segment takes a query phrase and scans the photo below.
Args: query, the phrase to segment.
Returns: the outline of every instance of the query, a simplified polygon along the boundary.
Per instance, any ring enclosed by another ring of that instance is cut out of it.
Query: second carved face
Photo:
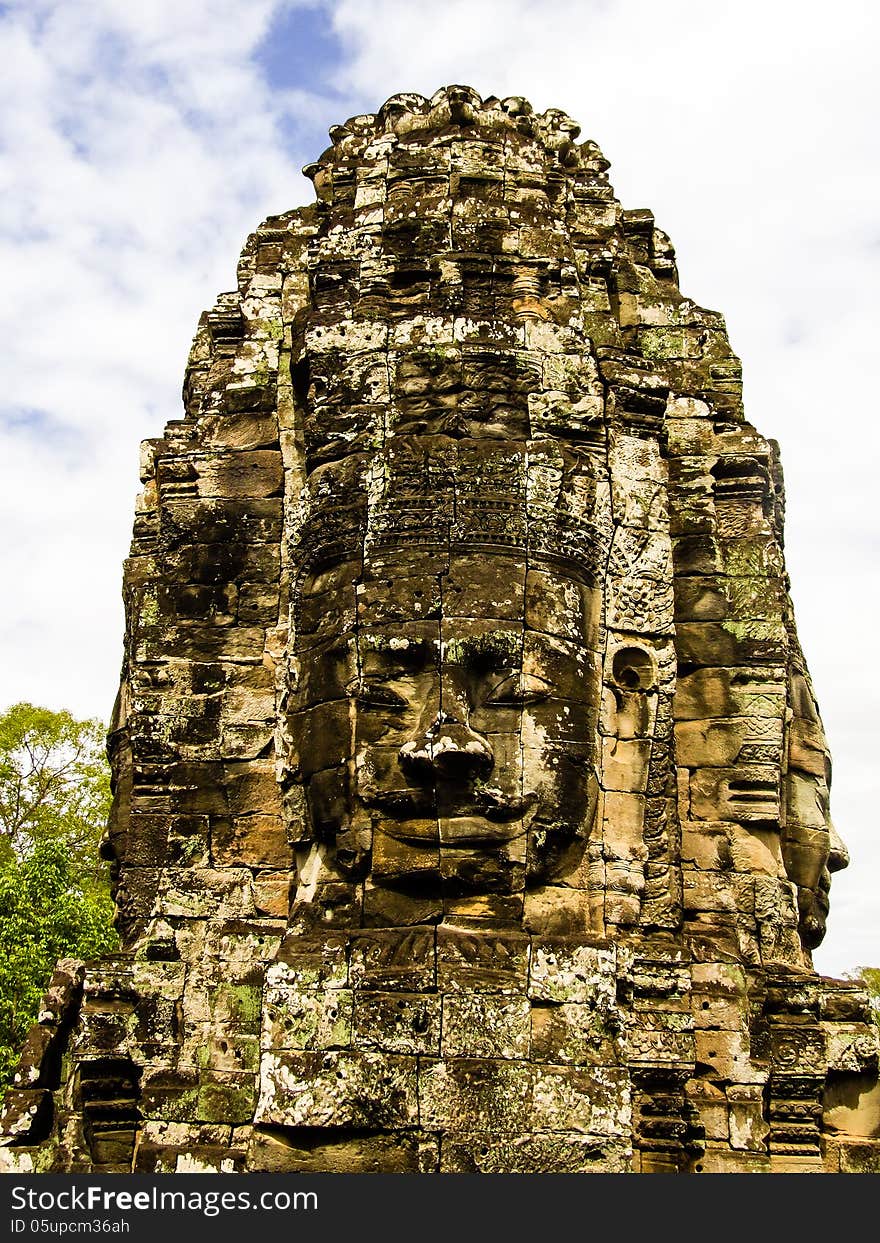
[[[824,938],[829,905],[831,874],[848,866],[849,854],[831,819],[830,812],[831,763],[827,742],[811,688],[803,674],[794,671],[789,679],[789,701],[792,714],[788,729],[787,768],[785,779],[785,808],[781,845],[786,875],[796,885],[800,933],[807,949],[815,949]]]

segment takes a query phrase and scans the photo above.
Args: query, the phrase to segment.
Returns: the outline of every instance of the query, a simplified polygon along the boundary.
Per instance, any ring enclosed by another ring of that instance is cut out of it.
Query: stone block
[[[166,917],[195,918],[213,916],[221,910],[226,918],[246,918],[255,913],[252,875],[245,867],[213,868],[204,868],[189,870],[166,868],[156,902],[157,912]]]
[[[491,993],[468,995],[459,992],[443,997],[441,1054],[444,1058],[527,1058],[529,1054],[531,1005],[526,997]]]
[[[352,1036],[353,1047],[357,1049],[380,1050],[392,1053],[440,1055],[441,1011],[442,999],[438,994],[426,993],[380,992],[372,993],[361,989],[356,992]]]
[[[225,497],[236,498],[267,498],[280,491],[282,479],[281,454],[275,450],[244,450],[213,458],[196,458],[193,462],[196,474],[198,495],[203,498]]]
[[[595,897],[585,890],[561,886],[547,886],[526,892],[523,907],[524,912],[523,925],[529,932],[542,937],[587,935],[601,931],[601,908]]]
[[[729,839],[723,823],[685,820],[682,824],[682,836],[681,855],[683,863],[692,865],[697,869],[712,872],[719,872],[730,865]]]
[[[426,928],[383,930],[357,932],[352,935],[350,946],[350,981],[354,988],[374,991],[422,991],[432,989],[436,983],[435,933],[433,927]]]
[[[604,840],[608,848],[621,857],[639,857],[644,850],[645,797],[640,794],[605,790],[602,831]]]
[[[770,1158],[765,1154],[733,1150],[726,1144],[722,1147],[716,1144],[707,1145],[705,1151],[697,1158],[693,1160],[691,1167],[694,1173],[717,1174],[763,1174],[771,1172]]]
[[[631,1106],[628,1075],[620,1067],[593,1067],[586,1069],[569,1067],[539,1066],[535,1068],[532,1096],[533,1117],[550,1130],[582,1132],[586,1134],[616,1138],[624,1142],[631,1125]]]
[[[497,1135],[515,1134],[531,1128],[542,1117],[533,1113],[531,1069],[525,1064],[501,1059],[459,1059],[440,1061],[424,1060],[419,1065],[419,1114],[421,1125],[428,1130],[450,1130],[489,1131]]]
[[[736,897],[730,883],[730,875],[715,871],[701,871],[687,867],[682,868],[682,899],[686,909],[696,911],[728,912],[732,914],[737,911]]]
[[[605,1008],[610,1007],[615,995],[615,951],[611,945],[592,944],[561,939],[534,943],[529,978],[529,996],[537,1002],[578,1003]]]
[[[258,914],[281,918],[285,918],[290,911],[293,886],[290,870],[276,871],[265,869],[254,873],[254,906]]]
[[[675,728],[676,761],[687,768],[715,767],[728,767],[736,764],[744,741],[749,731],[748,719],[719,719],[677,721]]]
[[[490,1173],[537,1174],[628,1173],[632,1166],[632,1149],[625,1143],[615,1143],[603,1137],[588,1136],[574,1132],[564,1133],[550,1131],[529,1133],[511,1138],[500,1138],[492,1131],[464,1135],[457,1133],[446,1134],[443,1139],[441,1172],[463,1174]]]
[[[700,768],[692,775],[690,783],[690,805],[692,819],[727,820],[745,824],[778,821],[780,813],[779,771],[772,766],[754,764],[728,768]]]
[[[767,1070],[751,1060],[748,1037],[739,1031],[719,1030],[696,1030],[693,1035],[697,1065],[706,1069],[716,1080],[745,1084],[760,1084],[766,1080]]]
[[[730,1144],[733,1149],[762,1153],[766,1151],[765,1141],[770,1132],[770,1128],[764,1117],[764,1104],[763,1089],[761,1085],[741,1085],[733,1084],[728,1086],[727,1093],[730,1109]]]
[[[774,1023],[771,1029],[771,1056],[775,1073],[790,1071],[796,1067],[799,1074],[823,1074],[826,1061],[824,1034],[819,1024],[793,1023]]]
[[[53,1114],[52,1094],[47,1088],[8,1089],[4,1102],[2,1117],[2,1126],[6,1142],[18,1145],[38,1144],[50,1134]]]
[[[261,1064],[259,1094],[254,1120],[263,1125],[381,1130],[414,1127],[418,1120],[418,1103],[416,1085],[416,1059],[375,1053],[330,1051],[326,1052],[265,1052]]]
[[[302,989],[282,985],[276,980],[266,986],[262,1025],[262,1049],[267,1050],[317,1050],[346,1048],[352,1044],[353,992],[347,989]]]
[[[282,1173],[311,1174],[316,1173],[351,1174],[380,1173],[418,1173],[420,1168],[420,1145],[416,1135],[408,1132],[357,1136],[327,1134],[326,1138],[316,1141],[313,1134],[307,1131],[285,1135],[256,1127],[247,1149],[247,1167],[249,1171],[269,1174]]]
[[[728,614],[729,607],[727,598],[718,581],[704,577],[685,578],[681,577],[675,579],[674,614],[676,623],[694,621],[717,621],[724,620]]]
[[[249,1122],[253,1116],[256,1094],[257,1077],[253,1072],[217,1072],[205,1070],[200,1073],[198,1090],[195,1105],[195,1118],[202,1121],[237,1125]]]
[[[739,1031],[744,1029],[748,1016],[744,1001],[713,991],[705,991],[695,987],[690,998],[695,1027],[704,1030],[716,1030]]]
[[[791,1153],[770,1153],[768,1174],[794,1174],[809,1175],[824,1173],[822,1158],[818,1155],[803,1155]]]
[[[499,992],[525,993],[527,986],[531,945],[529,937],[521,932],[444,924],[437,929],[437,984],[443,991],[460,989],[470,993]]]
[[[724,1090],[706,1081],[690,1080],[686,1086],[686,1094],[689,1103],[696,1111],[706,1139],[712,1141],[729,1141],[729,1110],[727,1098]]]
[[[345,988],[348,983],[348,936],[343,932],[322,931],[319,936],[310,936],[290,934],[284,938],[278,950],[277,959],[267,971],[267,986],[331,989]]]
[[[840,1173],[880,1173],[880,1143],[875,1142],[841,1142],[839,1148]]]
[[[225,822],[214,833],[212,844],[214,862],[221,866],[245,865],[268,868],[290,868],[292,861],[292,852],[287,840],[285,828],[280,816],[255,811],[250,814],[237,816]]]
[[[531,1009],[531,1029],[530,1056],[532,1061],[579,1065],[613,1065],[616,1059],[616,1040],[620,1022],[616,1014],[590,1004],[564,1003],[536,1005]]]
[[[651,744],[650,740],[622,740],[615,738],[604,738],[603,742],[602,781],[606,792],[626,792],[643,794],[647,783]]]

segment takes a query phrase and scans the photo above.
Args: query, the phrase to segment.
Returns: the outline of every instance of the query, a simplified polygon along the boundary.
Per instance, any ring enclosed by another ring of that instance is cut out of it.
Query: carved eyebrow
[[[402,661],[408,664],[425,663],[437,660],[436,646],[438,642],[419,638],[411,638],[402,635],[380,636],[366,634],[360,636],[358,641],[362,654],[369,653],[388,661],[389,663]]]
[[[499,630],[442,642],[442,653],[444,661],[455,664],[484,663],[506,664],[512,666],[521,664],[523,649],[523,637],[521,632]]]

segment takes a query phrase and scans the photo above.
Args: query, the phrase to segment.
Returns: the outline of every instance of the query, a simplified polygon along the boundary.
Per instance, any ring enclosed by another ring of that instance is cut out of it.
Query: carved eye
[[[346,693],[358,703],[365,706],[377,706],[395,709],[401,709],[407,707],[407,701],[400,695],[383,682],[358,677],[346,686]]]
[[[544,679],[528,673],[519,672],[510,675],[494,687],[485,702],[489,707],[522,706],[539,702],[547,698],[553,688]]]

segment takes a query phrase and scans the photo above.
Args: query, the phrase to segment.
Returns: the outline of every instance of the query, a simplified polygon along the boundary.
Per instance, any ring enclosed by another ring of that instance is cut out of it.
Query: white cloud
[[[9,5],[0,18],[0,53],[5,67],[0,89],[0,259],[5,291],[0,310],[5,358],[0,434],[2,543],[0,573],[7,604],[0,625],[0,701],[24,698],[107,717],[112,703],[121,655],[120,567],[130,536],[139,441],[180,415],[180,385],[188,345],[201,309],[234,283],[237,254],[248,232],[267,214],[309,199],[311,192],[283,138],[294,103],[320,113],[319,100],[270,91],[252,56],[283,1],[156,0],[137,6],[118,0],[29,0]],[[37,411],[30,424],[21,411]]]
[[[296,0],[14,0],[0,11],[0,268],[3,272],[4,408],[45,412],[33,431],[0,420],[0,573],[6,605],[0,620],[0,702],[24,698],[106,716],[110,708],[121,654],[120,564],[129,540],[138,442],[179,413],[179,388],[188,343],[201,309],[232,284],[239,246],[264,215],[311,199],[297,165],[319,154],[322,138],[291,151],[320,120],[341,120],[403,89],[431,93],[444,82],[467,82],[486,94],[525,94],[537,108],[565,107],[612,159],[611,177],[625,206],[650,206],[678,248],[684,292],[726,313],[734,346],[744,359],[748,416],[782,444],[789,500],[787,553],[801,630],[835,755],[835,815],[853,853],[853,867],[835,880],[830,937],[817,960],[829,971],[880,960],[873,876],[880,868],[880,847],[871,817],[880,699],[870,644],[877,607],[880,510],[874,503],[878,434],[872,410],[879,255],[876,56],[880,10],[870,2],[705,4],[694,0],[451,0],[431,6],[406,0],[314,0],[330,14],[347,55],[327,70],[327,94],[299,81],[271,91],[254,55],[275,17]]]

